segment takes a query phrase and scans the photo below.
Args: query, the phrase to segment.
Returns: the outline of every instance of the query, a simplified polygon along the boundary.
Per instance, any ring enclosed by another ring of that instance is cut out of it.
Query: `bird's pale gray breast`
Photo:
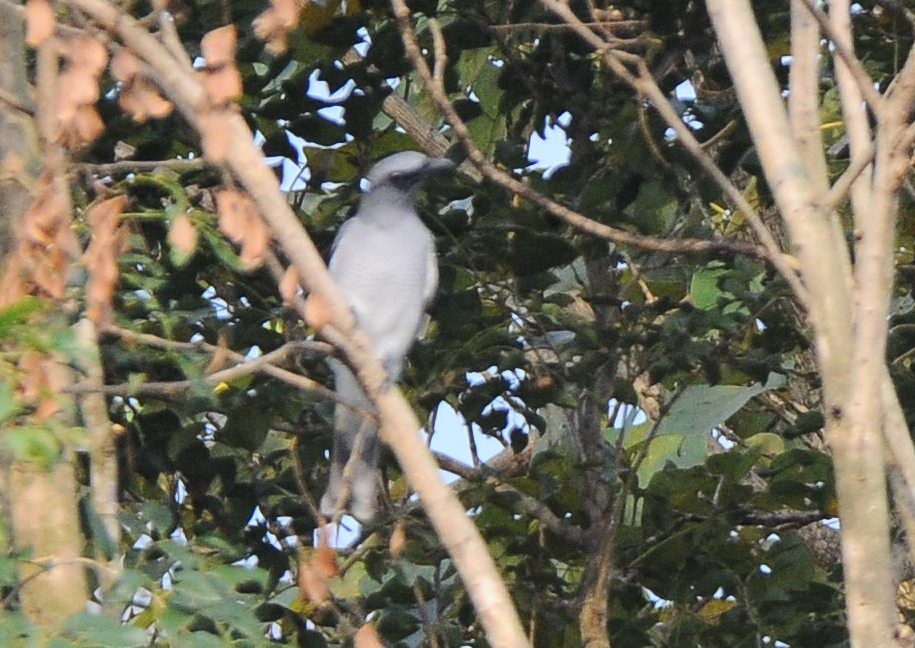
[[[434,242],[430,233],[414,215],[391,223],[384,223],[357,216],[350,220],[341,231],[330,264],[331,273],[356,315],[359,327],[369,335],[376,351],[382,358],[404,355],[413,341],[422,318],[429,287],[430,262],[434,262]]]

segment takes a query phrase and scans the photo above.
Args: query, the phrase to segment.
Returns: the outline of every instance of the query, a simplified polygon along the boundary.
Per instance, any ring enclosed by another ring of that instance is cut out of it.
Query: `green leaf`
[[[2,439],[15,458],[22,461],[32,462],[48,469],[60,457],[61,447],[55,434],[47,428],[26,426],[7,428],[2,435]]]
[[[711,264],[705,268],[694,273],[690,285],[690,295],[693,305],[702,310],[710,310],[717,307],[719,298],[726,294],[719,287],[719,279],[727,273],[727,269],[723,268],[720,263]]]
[[[638,469],[639,483],[643,486],[649,482],[652,476],[668,462],[680,468],[686,468],[700,464],[705,460],[708,435],[711,429],[723,423],[755,396],[768,390],[778,388],[784,384],[784,377],[778,374],[771,374],[766,384],[747,387],[724,385],[693,385],[688,387],[679,395],[658,425],[644,460]]]
[[[19,412],[20,408],[18,401],[15,394],[9,385],[4,382],[0,382],[0,425],[13,417]]]
[[[22,324],[33,314],[45,307],[45,302],[36,297],[29,296],[25,296],[0,309],[0,338],[8,338],[12,332],[13,328]]]
[[[82,614],[68,620],[63,629],[63,635],[71,646],[90,646],[94,648],[125,648],[147,646],[149,641],[149,637],[144,629],[122,624],[104,615]]]

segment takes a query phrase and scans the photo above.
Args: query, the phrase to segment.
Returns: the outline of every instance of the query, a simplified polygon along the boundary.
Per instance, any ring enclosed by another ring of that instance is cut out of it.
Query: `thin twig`
[[[81,171],[101,176],[115,175],[123,173],[150,171],[158,169],[169,169],[180,172],[192,171],[206,168],[207,162],[201,157],[190,159],[175,159],[152,161],[126,160],[110,163],[101,164],[79,163],[74,166]]]
[[[845,198],[854,183],[873,160],[874,150],[873,144],[870,142],[867,149],[850,161],[849,165],[829,189],[826,194],[822,196],[819,205],[824,211],[834,211]]]
[[[678,141],[692,156],[702,169],[709,175],[747,219],[763,247],[756,252],[766,258],[783,277],[798,297],[803,301],[806,291],[795,270],[795,261],[783,253],[774,236],[744,196],[707,153],[681,118],[671,106],[667,98],[658,86],[643,59],[606,49],[605,42],[597,34],[586,28],[566,3],[555,0],[542,0],[544,6],[568,23],[580,37],[595,48],[612,71],[631,86],[641,96],[650,101],[669,127],[675,131]],[[635,65],[638,71],[637,75],[632,74],[625,64]]]
[[[566,31],[572,28],[568,24],[562,23],[528,22],[521,22],[487,26],[489,30],[495,32],[509,32],[525,30],[550,31]],[[621,20],[619,21],[593,21],[583,22],[585,26],[617,31],[639,32],[648,28],[648,21],[640,20]]]
[[[757,258],[769,258],[776,267],[787,275],[785,279],[800,291],[801,287],[797,279],[792,280],[790,267],[780,251],[776,255],[758,246],[735,241],[721,240],[687,239],[673,240],[637,234],[601,223],[586,217],[570,208],[554,201],[494,165],[475,144],[467,126],[457,113],[441,87],[437,85],[419,47],[405,0],[391,0],[399,26],[407,55],[423,82],[425,88],[465,149],[469,159],[486,178],[520,196],[563,221],[584,232],[613,242],[655,252],[698,254],[709,253],[738,253]],[[628,55],[617,52],[617,56],[625,59]]]
[[[817,6],[813,0],[802,0],[805,7],[817,21],[824,34],[829,38],[838,54],[846,64],[868,106],[876,114],[880,112],[884,99],[874,87],[874,82],[856,55],[848,46],[844,38],[835,32],[828,16]]]
[[[97,393],[126,396],[132,395],[177,396],[203,384],[217,384],[221,382],[229,382],[254,373],[267,372],[267,367],[283,360],[295,351],[300,350],[301,346],[296,342],[290,342],[269,353],[236,365],[232,367],[203,376],[198,379],[165,382],[127,383],[115,385],[99,385],[81,382],[64,388],[63,392],[75,394]],[[312,391],[327,390],[323,386],[302,376],[292,374],[299,381],[308,381]]]
[[[228,358],[242,366],[247,367],[247,373],[259,372],[264,373],[297,388],[315,393],[329,400],[342,403],[361,413],[363,409],[354,404],[343,402],[334,391],[303,375],[279,367],[271,360],[252,367],[252,362],[245,355],[204,342],[182,342],[165,339],[151,334],[135,332],[118,326],[110,325],[103,331],[126,340],[162,349],[213,353],[225,353]],[[321,342],[301,340],[287,343],[271,353],[276,353],[284,349],[283,354],[277,357],[279,362],[292,352],[307,351],[324,354],[332,354],[333,348],[329,345]],[[173,389],[179,388],[166,387],[177,383],[146,383],[142,385],[132,385],[137,391],[132,393],[174,395]],[[191,385],[195,381],[179,381],[178,384]],[[255,359],[263,361],[266,355]],[[109,387],[131,387],[122,385]],[[121,393],[116,392],[103,391],[103,393]],[[209,378],[217,374],[210,374]]]

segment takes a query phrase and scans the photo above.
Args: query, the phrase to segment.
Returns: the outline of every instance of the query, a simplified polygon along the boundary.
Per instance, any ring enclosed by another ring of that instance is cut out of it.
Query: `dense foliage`
[[[468,428],[499,439],[505,449],[497,470],[465,466],[457,487],[497,562],[535,646],[578,646],[581,599],[604,546],[613,545],[609,635],[614,646],[844,645],[842,575],[834,550],[835,487],[830,458],[819,438],[818,385],[801,310],[778,275],[762,261],[727,248],[754,238],[651,107],[600,64],[590,47],[533,1],[412,2],[420,41],[434,57],[430,18],[439,20],[447,46],[446,91],[484,153],[537,190],[599,222],[664,239],[722,239],[721,252],[702,254],[659,252],[615,245],[563,224],[501,187],[463,174],[437,182],[421,199],[421,211],[438,238],[441,279],[427,334],[411,354],[402,389],[437,435],[467,436],[461,427],[434,424],[444,405],[459,413]],[[109,192],[128,196],[129,245],[120,257],[113,328],[100,339],[110,415],[119,428],[122,547],[110,546],[86,496],[80,507],[90,549],[110,556],[126,551],[123,575],[99,602],[111,615],[76,617],[58,641],[73,645],[259,645],[269,640],[301,646],[345,645],[369,615],[386,644],[407,646],[486,645],[453,565],[391,460],[388,511],[340,556],[341,572],[329,580],[334,602],[322,606],[300,595],[318,523],[309,504],[324,488],[333,407],[325,398],[261,372],[213,385],[214,354],[201,347],[150,345],[129,331],[177,342],[204,342],[252,357],[313,334],[281,298],[267,268],[250,269],[217,227],[214,192],[224,179],[217,169],[197,163],[201,145],[178,114],[137,126],[102,88],[103,136],[74,159],[73,194],[81,243],[87,243],[86,208]],[[386,2],[308,3],[284,54],[268,54],[250,26],[262,3],[193,1],[175,7],[179,32],[193,59],[203,34],[230,21],[239,29],[237,61],[245,86],[240,108],[280,172],[304,227],[324,251],[358,200],[359,179],[372,162],[389,152],[420,147],[382,108],[386,96],[398,94],[436,131],[442,120],[404,55],[400,34]],[[628,0],[604,11],[623,48],[643,56],[660,85],[724,170],[765,213],[771,201],[701,2]],[[890,364],[910,420],[913,416],[911,253],[915,246],[910,198],[904,198]],[[862,3],[854,17],[859,53],[877,80],[889,80],[913,38],[906,18],[889,4]],[[69,320],[33,329],[43,307],[24,302],[0,312],[0,331],[38,348],[70,352]],[[822,120],[833,174],[848,164],[829,60],[822,59]],[[787,3],[758,2],[774,69],[787,79]],[[0,562],[5,607],[0,644],[14,645],[29,629],[17,610],[14,566],[27,556],[9,555]],[[54,461],[65,433],[18,429],[4,449],[16,457]],[[569,162],[547,170],[528,160],[531,139],[557,127],[568,141]],[[322,353],[306,350],[283,366],[328,384]],[[0,415],[11,427],[19,409],[10,366],[4,365]],[[200,236],[191,255],[168,239],[178,216],[187,216]],[[154,170],[131,168],[129,161],[169,160]],[[170,381],[188,381],[178,391],[143,387]],[[78,279],[68,317],[83,309]],[[390,542],[393,529],[406,531],[406,545]],[[357,44],[365,57],[339,62]]]

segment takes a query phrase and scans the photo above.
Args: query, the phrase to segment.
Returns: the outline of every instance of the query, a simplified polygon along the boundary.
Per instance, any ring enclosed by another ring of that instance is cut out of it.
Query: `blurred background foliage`
[[[801,311],[778,276],[761,261],[730,253],[702,256],[625,249],[574,230],[500,188],[462,176],[440,181],[421,199],[421,211],[438,238],[441,278],[428,333],[412,354],[402,387],[435,433],[466,443],[467,427],[498,439],[505,449],[497,470],[469,466],[457,488],[484,536],[537,647],[578,647],[581,593],[600,545],[614,543],[609,633],[613,646],[841,646],[845,640],[841,571],[836,554],[834,485],[830,459],[821,442],[818,388]],[[487,645],[455,570],[391,461],[388,511],[341,555],[341,574],[331,579],[332,605],[319,606],[301,597],[294,578],[300,552],[311,553],[316,522],[306,502],[325,488],[332,406],[321,398],[259,373],[216,387],[202,381],[209,354],[154,348],[108,335],[101,344],[106,384],[137,387],[108,399],[110,419],[124,427],[120,442],[122,547],[106,546],[87,497],[80,510],[89,548],[126,553],[123,576],[99,603],[109,614],[74,618],[52,645],[255,645],[344,646],[369,614],[388,646]],[[655,236],[753,240],[744,220],[680,148],[660,118],[602,66],[592,51],[533,0],[412,1],[421,43],[432,51],[428,18],[440,20],[447,44],[446,90],[485,154],[545,194],[601,222]],[[358,200],[359,178],[374,160],[393,151],[420,147],[381,109],[385,96],[399,94],[437,130],[442,121],[407,62],[388,4],[380,1],[309,3],[284,55],[270,56],[250,28],[263,2],[180,0],[171,7],[192,58],[204,33],[231,20],[239,30],[238,64],[245,81],[241,109],[275,167],[305,228],[324,251]],[[196,136],[177,116],[138,126],[102,91],[106,134],[76,161],[75,203],[80,214],[94,199],[98,180],[129,196],[130,249],[121,257],[116,326],[181,342],[204,340],[252,356],[312,334],[282,302],[266,270],[247,271],[216,226],[212,194],[222,176],[201,164],[164,164],[156,171],[104,170],[94,166],[119,160],[170,160],[200,155]],[[702,3],[687,0],[623,0],[603,10],[622,47],[644,56],[658,82],[718,162],[765,214],[772,205]],[[915,226],[911,186],[903,201],[890,361],[910,423],[915,413],[913,258]],[[854,16],[858,53],[883,88],[913,40],[901,3],[861,2]],[[822,119],[832,172],[841,173],[848,159],[829,60],[822,58]],[[788,2],[756,2],[774,69],[787,80]],[[0,644],[17,646],[31,631],[17,609],[14,564],[29,557],[9,554],[0,563],[4,608]],[[27,305],[0,312],[1,333],[68,352],[67,326],[35,332]],[[7,453],[52,461],[61,442],[39,429],[4,436]],[[201,235],[191,258],[172,250],[166,236],[177,215],[187,214]],[[568,147],[568,160],[550,168],[530,163],[531,140],[548,135]],[[306,353],[287,366],[328,384],[321,355]],[[143,383],[189,379],[194,386],[179,395],[144,395]],[[18,407],[8,374],[0,394],[0,422],[14,419]],[[401,524],[407,543],[392,553],[390,532]],[[354,46],[364,55],[345,65],[339,59]]]

